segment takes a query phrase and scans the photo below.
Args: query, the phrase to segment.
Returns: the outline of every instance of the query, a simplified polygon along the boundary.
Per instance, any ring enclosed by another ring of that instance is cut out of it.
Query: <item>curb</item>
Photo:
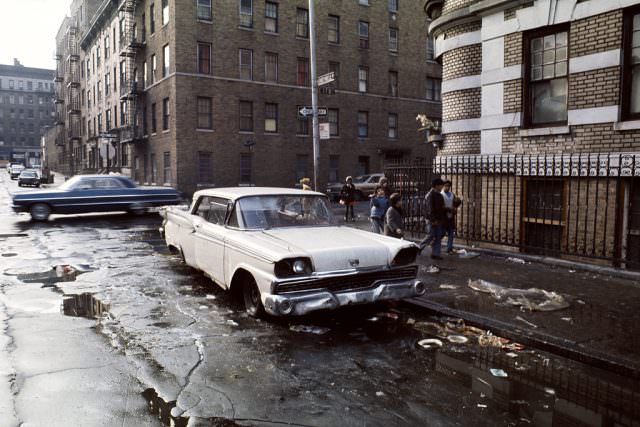
[[[437,314],[463,319],[467,324],[489,330],[495,334],[521,343],[526,346],[538,349],[595,367],[627,377],[635,379],[640,378],[640,365],[633,361],[613,356],[599,351],[591,350],[586,351],[573,341],[521,328],[520,326],[472,313],[451,308],[447,306],[421,299],[413,298],[404,301],[410,304],[420,307]]]

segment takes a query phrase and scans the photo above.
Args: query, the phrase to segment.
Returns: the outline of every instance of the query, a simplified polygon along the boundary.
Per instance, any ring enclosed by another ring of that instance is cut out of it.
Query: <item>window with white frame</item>
[[[271,52],[265,52],[265,82],[270,82],[274,83],[278,81],[278,54]]]
[[[242,27],[249,28],[253,28],[253,0],[239,0],[239,25]]]
[[[359,47],[363,49],[368,49],[369,47],[369,23],[365,21],[359,21],[358,24],[359,43]]]
[[[267,1],[265,4],[265,31],[273,33],[278,33],[278,4],[274,2]]]
[[[360,138],[364,138],[368,137],[368,112],[366,111],[358,111],[357,115],[358,135]]]
[[[272,103],[265,103],[264,130],[267,133],[276,133],[278,130],[278,104]]]
[[[368,92],[368,85],[369,69],[366,67],[360,66],[358,72],[358,90],[359,92],[364,93]]]
[[[212,129],[212,99],[209,97],[197,97],[197,129]]]
[[[398,0],[388,0],[388,8],[390,12],[397,12],[398,10]]]
[[[398,137],[398,115],[394,113],[389,113],[388,116],[388,138],[393,139],[397,139]]]
[[[212,21],[212,0],[197,0],[197,19],[207,21]]]
[[[239,75],[240,79],[247,80],[253,80],[253,75],[252,71],[253,69],[253,51],[249,49],[239,49]]]
[[[328,15],[327,21],[328,41],[330,43],[336,43],[336,44],[340,43],[340,17],[335,15]]]
[[[398,50],[398,44],[399,30],[396,28],[389,28],[389,51],[393,52],[397,52]]]
[[[308,10],[303,8],[297,8],[296,13],[296,37],[307,38],[309,37],[309,19]]]
[[[426,86],[425,99],[432,101],[441,101],[441,79],[428,77],[426,79]]]

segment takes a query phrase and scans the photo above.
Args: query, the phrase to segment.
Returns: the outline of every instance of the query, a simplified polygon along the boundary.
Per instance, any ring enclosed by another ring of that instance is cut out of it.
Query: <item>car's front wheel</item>
[[[257,285],[255,281],[252,277],[247,277],[243,285],[243,293],[245,308],[248,314],[253,317],[260,318],[264,317],[266,313],[260,297],[260,292]]]
[[[30,207],[30,213],[33,220],[39,221],[43,221],[47,220],[51,212],[50,206],[44,203],[36,203]]]

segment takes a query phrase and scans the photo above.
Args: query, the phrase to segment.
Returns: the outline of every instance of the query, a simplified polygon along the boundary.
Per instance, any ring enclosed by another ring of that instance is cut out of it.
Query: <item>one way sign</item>
[[[305,106],[300,108],[298,112],[301,117],[308,117],[313,115],[313,108],[309,106]],[[327,115],[327,107],[318,107],[317,109],[319,117],[323,117]]]

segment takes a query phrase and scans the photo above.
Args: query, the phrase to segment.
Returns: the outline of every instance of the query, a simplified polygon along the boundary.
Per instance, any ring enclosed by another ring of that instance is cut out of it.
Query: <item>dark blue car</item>
[[[154,206],[174,205],[180,203],[182,199],[181,194],[172,188],[158,187],[139,187],[129,179],[123,176],[103,175],[78,175],[70,179],[55,189],[21,193],[13,195],[13,211],[18,212],[29,212],[33,220],[44,221],[53,213],[60,214],[73,214],[95,212],[124,211],[135,213],[141,213]]]

